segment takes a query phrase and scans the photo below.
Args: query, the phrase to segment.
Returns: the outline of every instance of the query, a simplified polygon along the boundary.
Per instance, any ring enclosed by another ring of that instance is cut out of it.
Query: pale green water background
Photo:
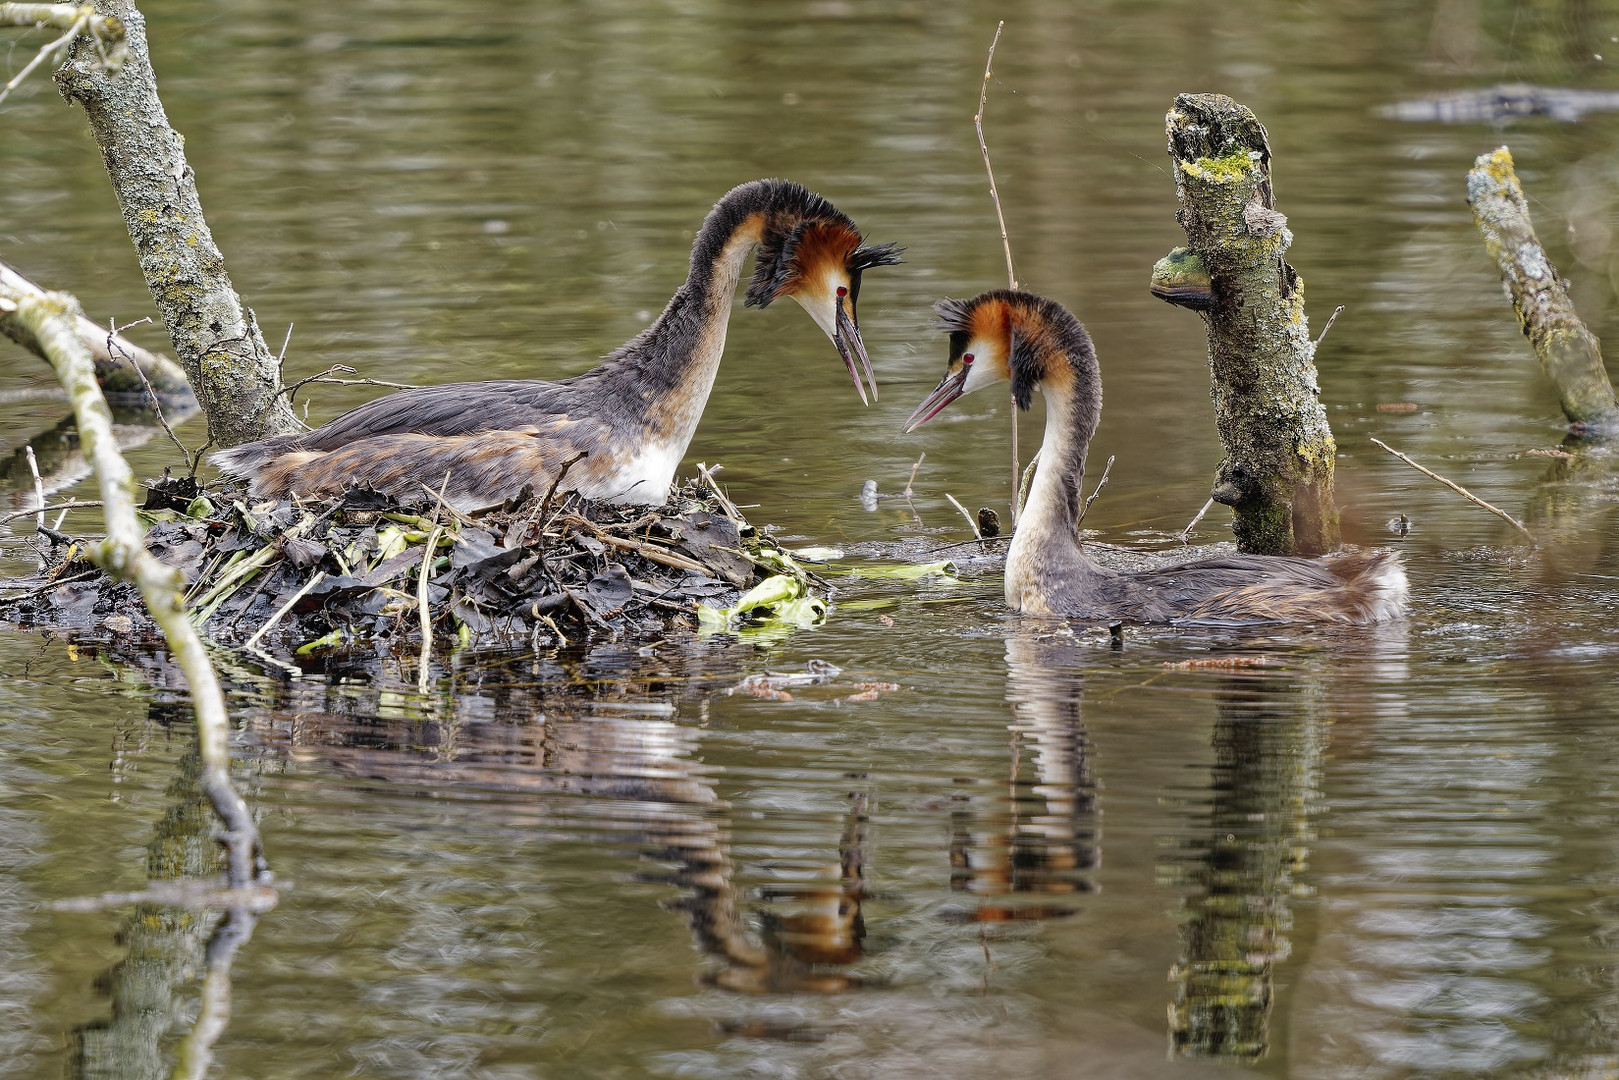
[[[829,345],[793,305],[735,312],[726,360],[691,459],[723,462],[733,495],[796,542],[850,546],[966,535],[944,492],[971,506],[1006,503],[1007,404],[982,394],[911,438],[896,432],[943,364],[928,305],[1005,282],[971,119],[994,20],[1006,17],[987,125],[1023,284],[1072,305],[1098,341],[1108,398],[1093,462],[1119,457],[1087,524],[1120,543],[1183,527],[1204,500],[1217,455],[1198,320],[1147,296],[1149,266],[1179,240],[1161,122],[1176,91],[1223,90],[1267,122],[1313,325],[1346,304],[1319,357],[1348,535],[1405,550],[1415,591],[1409,623],[1364,634],[1140,632],[1115,652],[1102,637],[1042,640],[1002,612],[997,578],[907,586],[834,577],[844,604],[827,624],[771,647],[688,642],[456,660],[427,700],[410,672],[287,685],[235,666],[241,774],[287,894],[235,960],[233,1019],[218,1044],[215,1077],[1332,1077],[1609,1076],[1619,1073],[1619,491],[1608,454],[1579,469],[1526,453],[1562,439],[1556,404],[1517,332],[1462,199],[1471,157],[1508,141],[1550,250],[1596,333],[1618,342],[1619,114],[1488,127],[1396,124],[1372,110],[1401,98],[1510,81],[1619,90],[1619,11],[1594,3],[1094,3],[232,4],[153,0],[148,14],[160,82],[235,279],[276,344],[292,322],[291,378],[344,362],[373,377],[410,382],[575,373],[639,329],[680,282],[692,231],[717,195],[754,176],[789,175],[828,195],[876,240],[907,245],[907,265],[868,274],[861,312],[883,399],[862,409]],[[158,1077],[196,1012],[193,967],[208,921],[51,911],[49,901],[142,886],[154,834],[164,859],[183,862],[190,718],[150,665],[5,630],[0,655],[0,1075]],[[134,319],[150,308],[83,120],[36,77],[0,110],[0,250],[45,284],[73,288],[95,315]],[[840,878],[840,845],[864,864],[861,954],[807,973],[771,950]],[[12,448],[62,415],[44,366],[9,350],[0,420]],[[1542,549],[1370,447],[1368,434],[1394,443],[1532,523]],[[781,699],[728,692],[745,675],[817,659],[843,673]],[[859,505],[863,479],[897,492],[924,450],[916,508]],[[310,395],[319,421],[375,392],[327,386]],[[9,78],[42,39],[7,33],[0,68]],[[1214,657],[1264,658],[1268,666],[1227,670],[1165,666]],[[174,459],[160,439],[131,454],[146,475]]]

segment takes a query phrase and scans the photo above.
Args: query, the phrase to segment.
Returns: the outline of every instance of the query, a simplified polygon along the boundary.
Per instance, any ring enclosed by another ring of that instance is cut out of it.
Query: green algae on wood
[[[1234,510],[1233,527],[1240,549],[1261,554],[1319,554],[1339,546],[1339,522],[1332,486],[1335,444],[1319,394],[1300,278],[1284,257],[1292,238],[1284,216],[1275,209],[1267,133],[1251,111],[1222,94],[1181,94],[1165,118],[1179,205],[1176,218],[1187,234],[1188,258],[1196,258],[1208,280],[1208,296],[1189,306],[1206,309],[1213,402],[1224,455],[1211,496]],[[1154,293],[1173,303],[1159,288],[1159,268],[1154,269]]]
[[[1503,146],[1477,158],[1467,177],[1468,200],[1490,256],[1495,260],[1523,331],[1544,370],[1557,389],[1564,414],[1574,424],[1606,431],[1619,430],[1619,399],[1605,369],[1598,340],[1580,320],[1568,292],[1536,236],[1509,150]]]

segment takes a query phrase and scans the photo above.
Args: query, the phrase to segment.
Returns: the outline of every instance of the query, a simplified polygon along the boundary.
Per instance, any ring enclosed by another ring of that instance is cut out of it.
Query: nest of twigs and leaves
[[[360,489],[334,502],[254,499],[236,491],[203,491],[192,479],[165,479],[151,484],[144,509],[149,550],[186,576],[185,607],[201,632],[217,642],[287,656],[312,656],[331,650],[420,651],[425,627],[440,645],[478,645],[650,638],[676,631],[734,631],[761,619],[801,626],[825,616],[824,584],[749,525],[724,498],[690,484],[675,490],[668,505],[655,509],[594,504],[571,493],[524,499],[468,517],[433,500],[408,506]],[[13,622],[118,635],[139,632],[150,625],[134,587],[108,578],[85,555],[92,537],[52,536],[50,564],[33,582],[9,582],[11,595],[0,600],[0,615]]]

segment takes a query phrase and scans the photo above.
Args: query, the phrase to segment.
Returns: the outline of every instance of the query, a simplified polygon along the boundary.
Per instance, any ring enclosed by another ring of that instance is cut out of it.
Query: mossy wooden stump
[[[1182,94],[1167,115],[1167,134],[1179,202],[1177,219],[1187,233],[1189,254],[1207,273],[1207,287],[1189,283],[1187,255],[1162,261],[1152,290],[1165,300],[1202,311],[1208,327],[1210,366],[1217,427],[1225,456],[1218,468],[1212,498],[1234,509],[1233,528],[1241,551],[1264,554],[1319,554],[1339,546],[1339,523],[1333,492],[1335,444],[1321,403],[1300,278],[1283,256],[1292,239],[1284,216],[1275,210],[1267,133],[1251,111],[1221,94]],[[1174,281],[1156,280],[1173,269]]]

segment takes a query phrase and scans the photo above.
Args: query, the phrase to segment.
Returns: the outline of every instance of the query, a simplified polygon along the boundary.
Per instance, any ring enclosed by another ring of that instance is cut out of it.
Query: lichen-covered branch
[[[86,553],[109,574],[135,582],[150,613],[159,626],[190,687],[196,715],[203,788],[225,826],[228,877],[232,887],[246,887],[267,875],[256,825],[229,777],[229,722],[219,682],[199,636],[185,612],[180,594],[184,584],[179,571],[158,561],[146,548],[135,513],[135,477],[115,446],[109,409],[96,382],[94,364],[77,333],[78,302],[65,293],[24,296],[16,311],[44,350],[70,396],[84,454],[95,465],[108,535]]]
[[[1598,340],[1578,317],[1568,293],[1536,236],[1509,151],[1505,146],[1477,158],[1467,177],[1468,200],[1490,256],[1495,260],[1525,336],[1529,339],[1542,368],[1556,386],[1565,416],[1574,424],[1604,430],[1619,430],[1619,399],[1605,369]]]
[[[148,385],[159,398],[178,402],[193,399],[183,371],[168,357],[153,353],[81,315],[76,320],[75,327],[80,339],[90,351],[102,391],[107,394],[144,395]],[[0,333],[42,358],[48,360],[34,336],[16,317],[16,304],[24,295],[39,295],[46,292],[4,261],[0,259]]]
[[[265,342],[254,317],[236,294],[204,217],[181,137],[169,124],[158,94],[147,47],[144,18],[129,0],[96,0],[96,11],[119,18],[126,32],[130,55],[116,76],[100,68],[93,48],[80,39],[68,64],[56,72],[63,95],[83,106],[99,146],[144,275],[175,348],[176,355],[208,420],[210,443],[226,447],[301,427],[281,394],[277,360]]]
[[[1339,543],[1338,513],[1333,495],[1334,440],[1321,403],[1299,276],[1283,257],[1292,239],[1284,216],[1275,210],[1266,131],[1251,111],[1222,94],[1182,94],[1167,115],[1166,124],[1179,204],[1177,219],[1187,233],[1189,251],[1207,269],[1209,288],[1188,289],[1183,281],[1154,291],[1161,297],[1206,311],[1216,424],[1225,454],[1211,496],[1234,509],[1233,528],[1242,551],[1265,554],[1315,554],[1334,549]]]

